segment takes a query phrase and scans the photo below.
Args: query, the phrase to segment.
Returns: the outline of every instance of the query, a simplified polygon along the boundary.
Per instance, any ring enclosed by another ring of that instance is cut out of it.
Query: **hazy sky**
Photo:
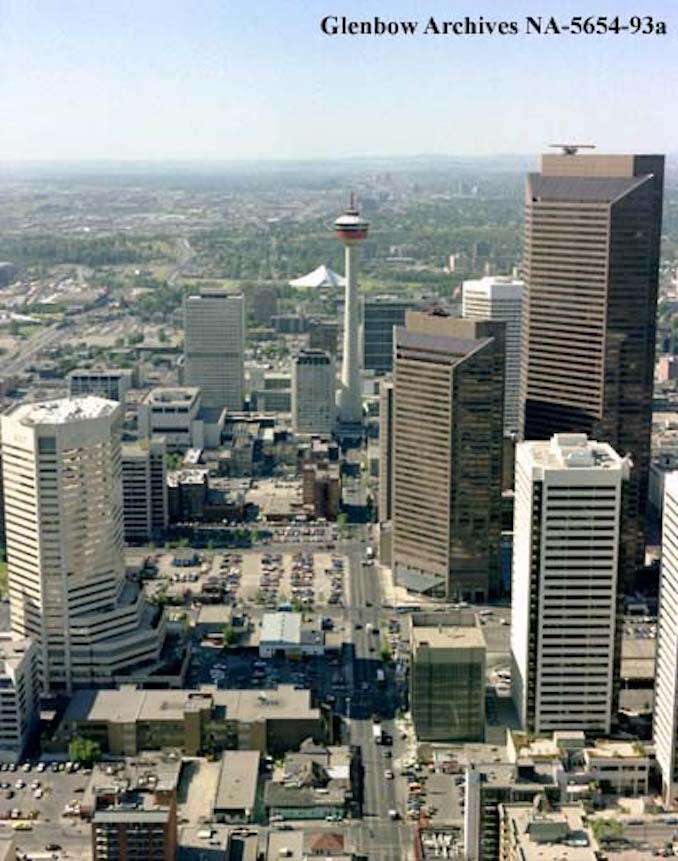
[[[361,0],[0,0],[0,160],[40,160],[93,158],[122,159],[376,156],[427,153],[473,154],[532,153],[553,140],[593,141],[606,150],[678,151],[678,0],[597,0],[593,3],[546,0]],[[525,15],[617,14],[624,17],[640,12],[667,20],[669,36],[346,37],[322,35],[318,20],[329,13],[363,20],[378,15],[385,19],[456,19],[464,16],[524,20]]]

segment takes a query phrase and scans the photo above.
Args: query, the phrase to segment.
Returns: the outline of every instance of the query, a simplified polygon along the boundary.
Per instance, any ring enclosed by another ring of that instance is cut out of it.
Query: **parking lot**
[[[297,551],[255,550],[249,551],[199,552],[187,551],[156,554],[157,576],[146,584],[146,591],[150,595],[162,592],[185,604],[198,600],[214,603],[255,605],[267,608],[274,608],[281,604],[288,604],[295,609],[316,609],[326,606],[343,606],[345,602],[345,556],[324,550],[320,551],[303,546]]]
[[[29,771],[26,766],[13,766],[3,763],[0,767],[0,827],[16,829],[17,852],[36,853],[45,852],[48,845],[61,847],[55,853],[60,856],[74,858],[86,858],[91,857],[90,826],[74,816],[63,816],[68,806],[81,799],[90,775],[80,768],[70,773],[66,771],[63,763],[58,764],[32,763]]]
[[[203,684],[214,684],[221,688],[249,689],[254,688],[270,689],[280,684],[287,684],[310,688],[318,699],[343,707],[347,688],[341,651],[332,651],[323,656],[307,657],[299,661],[277,656],[261,662],[254,650],[229,650],[227,654],[215,648],[196,647],[193,654],[187,684],[193,687]]]

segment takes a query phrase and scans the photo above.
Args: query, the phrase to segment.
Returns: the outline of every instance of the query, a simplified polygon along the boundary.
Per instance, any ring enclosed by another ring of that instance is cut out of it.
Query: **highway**
[[[21,345],[20,351],[0,358],[0,373],[6,376],[16,375],[22,373],[41,351],[53,345],[61,339],[67,337],[70,333],[67,327],[54,324],[37,333]]]

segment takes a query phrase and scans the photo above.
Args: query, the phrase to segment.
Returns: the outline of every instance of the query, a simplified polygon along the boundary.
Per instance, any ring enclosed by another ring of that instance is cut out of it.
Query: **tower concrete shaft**
[[[357,276],[359,248],[351,242],[347,242],[345,248],[345,269],[346,273],[342,369],[338,408],[340,425],[361,424],[362,416],[362,407],[360,365],[358,289]]]
[[[367,238],[368,222],[359,215],[352,196],[348,208],[334,223],[336,237],[345,245],[345,267],[346,273],[343,352],[341,382],[341,386],[338,397],[338,417],[340,427],[358,426],[362,424],[362,405],[360,363],[358,285],[359,245]]]

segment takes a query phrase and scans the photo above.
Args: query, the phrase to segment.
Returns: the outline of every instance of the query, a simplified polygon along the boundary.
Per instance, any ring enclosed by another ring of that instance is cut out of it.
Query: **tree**
[[[231,646],[236,643],[238,638],[235,630],[232,626],[228,625],[223,628],[224,646]]]
[[[610,841],[617,839],[623,836],[624,831],[623,826],[618,820],[601,818],[603,819],[595,819],[592,823],[592,828],[594,835],[599,842]]]
[[[343,537],[347,536],[349,531],[348,522],[348,515],[343,512],[338,514],[336,518],[337,527],[338,526]]]
[[[90,764],[101,758],[101,747],[99,742],[94,740],[79,736],[77,736],[70,742],[68,750],[70,761],[79,762]]]

